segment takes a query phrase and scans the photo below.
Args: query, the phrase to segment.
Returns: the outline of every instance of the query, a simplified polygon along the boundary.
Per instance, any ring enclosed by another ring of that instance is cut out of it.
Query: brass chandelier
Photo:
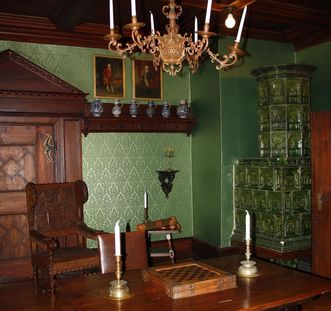
[[[183,36],[179,32],[179,26],[176,22],[182,12],[182,7],[176,4],[175,0],[169,0],[169,4],[163,6],[162,12],[169,20],[169,24],[166,25],[166,33],[162,35],[159,31],[155,31],[153,14],[150,12],[151,24],[151,33],[145,36],[138,31],[146,25],[138,21],[136,14],[136,7],[135,0],[131,0],[131,23],[127,24],[123,28],[131,31],[132,42],[128,43],[124,46],[119,41],[121,35],[115,31],[113,13],[113,0],[110,0],[109,4],[110,16],[110,33],[104,36],[105,40],[109,41],[108,46],[109,50],[115,50],[121,55],[130,54],[137,51],[152,55],[155,69],[161,66],[164,71],[173,76],[180,72],[183,66],[183,61],[187,61],[190,69],[194,74],[199,66],[199,62],[203,54],[208,54],[212,63],[216,63],[217,70],[231,66],[237,62],[239,56],[244,55],[239,46],[240,39],[247,9],[247,5],[244,8],[237,35],[233,45],[227,46],[228,54],[221,55],[210,50],[209,42],[209,38],[218,34],[209,31],[212,0],[208,0],[204,25],[203,30],[198,31],[197,19],[195,19],[194,35],[185,33]]]

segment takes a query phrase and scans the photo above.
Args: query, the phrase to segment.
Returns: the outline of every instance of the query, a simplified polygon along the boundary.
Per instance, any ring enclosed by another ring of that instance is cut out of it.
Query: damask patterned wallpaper
[[[123,232],[128,222],[132,230],[144,220],[144,191],[148,191],[149,213],[149,219],[165,218],[174,215],[182,225],[183,230],[179,237],[192,236],[191,165],[190,150],[191,146],[190,139],[183,134],[127,133],[116,133],[112,134],[89,134],[83,141],[83,175],[89,189],[89,200],[85,206],[86,220],[93,227],[113,232],[114,223],[119,220]],[[180,170],[175,177],[173,188],[167,199],[161,189],[156,170],[168,169],[168,164],[163,156],[164,148],[170,146],[175,147],[175,156],[172,162],[172,168]]]

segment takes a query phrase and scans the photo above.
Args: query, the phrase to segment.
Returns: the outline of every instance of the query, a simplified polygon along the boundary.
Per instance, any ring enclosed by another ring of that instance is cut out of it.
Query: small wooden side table
[[[172,229],[164,228],[166,229],[159,228],[157,229],[152,229],[147,231],[149,240],[151,243],[151,237],[152,235],[156,235],[165,234],[167,239],[168,247],[166,248],[162,248],[150,247],[149,252],[149,254],[151,258],[156,257],[169,257],[171,261],[171,263],[175,263],[175,252],[174,245],[172,237],[172,234],[179,233],[181,232],[179,228],[177,229]]]

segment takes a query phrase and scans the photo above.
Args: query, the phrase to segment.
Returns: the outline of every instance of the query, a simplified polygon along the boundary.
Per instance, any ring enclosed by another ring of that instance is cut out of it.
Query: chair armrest
[[[48,237],[43,234],[36,231],[30,231],[30,238],[34,240],[37,243],[46,246],[48,250],[53,250],[57,248],[58,248],[58,244],[55,238],[51,237]]]
[[[100,233],[104,233],[102,232],[104,231],[100,230],[93,229],[89,227],[84,223],[78,226],[78,232],[88,238],[95,240],[97,240],[97,235]]]

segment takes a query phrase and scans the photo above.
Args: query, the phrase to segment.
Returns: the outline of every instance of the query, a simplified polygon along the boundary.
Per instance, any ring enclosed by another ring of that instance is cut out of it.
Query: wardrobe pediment
[[[83,115],[84,111],[85,98],[87,94],[51,73],[11,50],[6,50],[0,53],[0,112],[7,113],[33,113],[42,114]]]

